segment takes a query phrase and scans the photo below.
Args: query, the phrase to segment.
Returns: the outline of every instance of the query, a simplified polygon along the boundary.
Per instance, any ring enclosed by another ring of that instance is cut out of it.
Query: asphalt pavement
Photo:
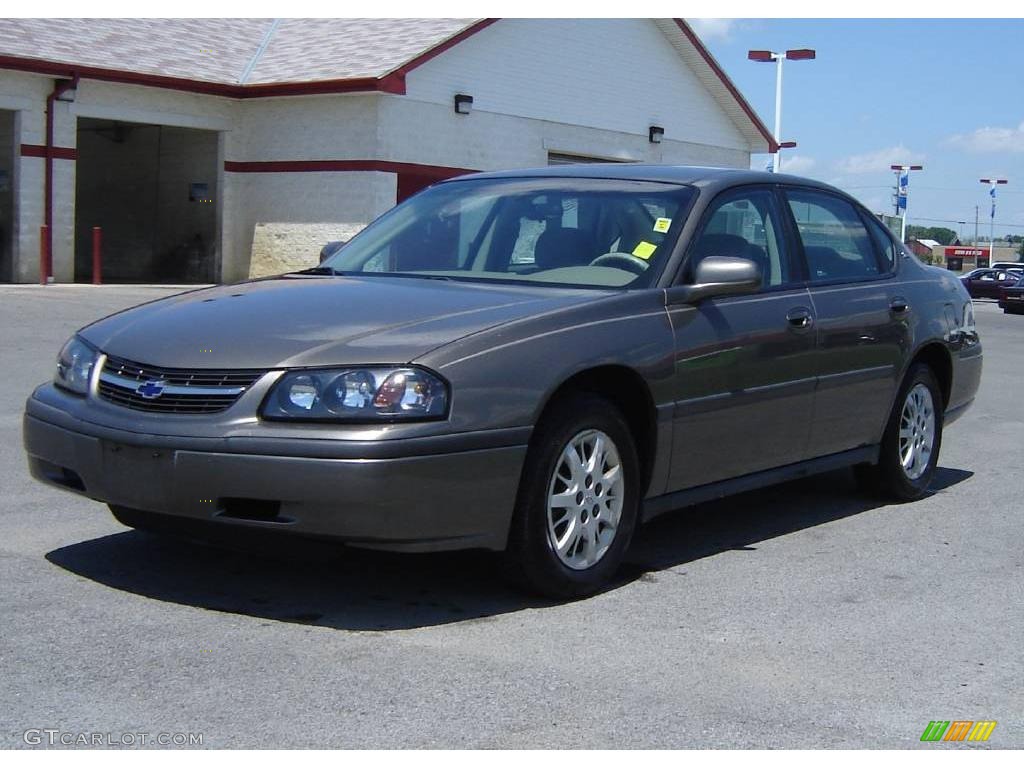
[[[638,533],[619,585],[595,598],[562,605],[529,598],[507,587],[487,554],[393,555],[271,540],[234,552],[134,532],[116,523],[103,505],[39,485],[28,476],[21,443],[22,404],[35,385],[52,376],[55,352],[78,327],[108,312],[176,292],[165,288],[118,286],[0,286],[0,749],[97,739],[137,746],[165,734],[200,734],[206,747],[389,748],[708,748],[729,747],[962,749],[1024,747],[1024,562],[1021,512],[1024,356],[1024,316],[1004,316],[992,302],[976,301],[977,322],[985,348],[985,368],[978,402],[945,435],[933,494],[916,503],[888,506],[859,494],[846,470],[691,508],[659,519]],[[921,743],[920,736],[931,720],[995,720],[998,724],[986,744]]]

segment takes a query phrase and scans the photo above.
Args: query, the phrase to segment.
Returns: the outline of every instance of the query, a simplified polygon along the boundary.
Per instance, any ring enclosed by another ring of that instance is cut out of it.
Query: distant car
[[[1015,270],[1024,272],[1024,262],[996,262],[990,265],[990,268],[994,269]]]
[[[935,474],[944,428],[971,405],[981,380],[982,354],[970,298],[955,276],[915,259],[857,200],[825,184],[791,176],[735,170],[621,164],[577,166],[480,174],[437,183],[379,218],[318,267],[266,279],[184,293],[109,316],[79,330],[60,351],[53,380],[38,387],[27,402],[23,434],[32,474],[44,482],[104,502],[128,526],[221,539],[250,529],[332,538],[359,547],[417,552],[473,548],[503,551],[511,571],[534,590],[563,598],[591,594],[613,579],[638,525],[663,512],[810,474],[853,465],[865,485],[901,501],[922,497]]]
[[[1003,309],[1005,314],[1020,314],[1024,313],[1024,276],[1013,285],[1002,288],[1000,292],[998,305]]]
[[[999,298],[1001,289],[1015,285],[1023,274],[1014,270],[990,268],[976,269],[960,278],[962,283],[972,298]]]

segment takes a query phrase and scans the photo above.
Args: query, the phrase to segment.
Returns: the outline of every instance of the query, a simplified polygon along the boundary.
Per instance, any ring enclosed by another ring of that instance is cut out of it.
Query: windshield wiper
[[[334,269],[334,268],[326,266],[317,266],[306,269],[295,271],[289,274],[325,275],[342,275],[346,273]]]
[[[386,277],[412,278],[447,281],[453,281],[457,279],[447,275],[424,273],[383,272],[364,272],[358,274],[362,275]]]

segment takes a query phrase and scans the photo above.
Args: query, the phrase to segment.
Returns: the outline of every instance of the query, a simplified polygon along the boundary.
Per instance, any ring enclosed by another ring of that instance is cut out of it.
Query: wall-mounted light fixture
[[[454,97],[454,109],[456,113],[465,115],[471,113],[473,102],[473,97],[465,94],[456,94]]]
[[[77,78],[73,79],[68,79],[58,80],[56,84],[57,88],[55,89],[57,101],[66,102],[70,103],[75,101],[77,93]]]
[[[651,125],[649,128],[649,142],[653,144],[661,144],[664,134],[664,128],[656,125]]]

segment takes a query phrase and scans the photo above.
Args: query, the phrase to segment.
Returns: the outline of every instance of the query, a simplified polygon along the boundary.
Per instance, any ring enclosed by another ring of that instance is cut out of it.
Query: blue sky
[[[974,205],[980,205],[980,237],[987,238],[989,230],[989,190],[977,180],[995,175],[1010,179],[998,192],[995,234],[1024,234],[1024,20],[728,20],[691,20],[703,40],[770,129],[774,123],[775,66],[747,61],[748,49],[815,48],[818,59],[785,63],[782,138],[799,142],[797,148],[783,151],[784,170],[829,182],[859,197],[872,211],[891,213],[892,163],[921,163],[925,168],[911,177],[909,223],[962,229],[968,239],[974,232]],[[767,156],[755,156],[753,165],[763,167]],[[922,219],[947,219],[953,224]],[[969,222],[961,228],[955,221]]]

